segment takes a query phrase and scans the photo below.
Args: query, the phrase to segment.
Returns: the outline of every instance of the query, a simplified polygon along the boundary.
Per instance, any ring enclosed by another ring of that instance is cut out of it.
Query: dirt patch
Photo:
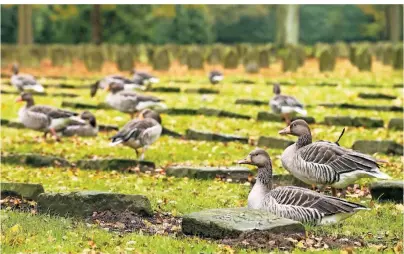
[[[181,228],[181,218],[172,216],[170,213],[156,213],[150,217],[145,217],[132,212],[122,212],[118,213],[110,211],[106,211],[102,212],[95,212],[87,221],[97,224],[103,228],[109,230],[113,231],[126,232],[131,232],[138,231],[149,234],[168,235],[182,235]]]
[[[1,198],[0,203],[0,207],[1,209],[10,210],[16,211],[27,212],[34,214],[38,213],[37,212],[37,204],[35,201],[29,200],[16,196],[4,196],[4,194]]]

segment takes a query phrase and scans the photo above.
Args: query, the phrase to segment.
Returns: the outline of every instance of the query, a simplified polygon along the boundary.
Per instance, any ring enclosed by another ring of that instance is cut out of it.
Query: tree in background
[[[91,16],[92,32],[92,41],[93,43],[98,45],[101,44],[102,40],[102,32],[101,13],[101,9],[100,5],[96,5],[98,4],[92,6]]]
[[[18,43],[19,45],[32,44],[34,40],[33,39],[33,35],[32,14],[32,5],[19,5],[18,8]]]
[[[386,5],[384,7],[386,22],[386,38],[393,42],[398,42],[399,40],[403,38],[403,5]]]
[[[276,37],[275,42],[277,46],[283,47],[287,45],[294,45],[298,44],[299,40],[299,31],[300,27],[299,16],[299,5],[276,5]]]

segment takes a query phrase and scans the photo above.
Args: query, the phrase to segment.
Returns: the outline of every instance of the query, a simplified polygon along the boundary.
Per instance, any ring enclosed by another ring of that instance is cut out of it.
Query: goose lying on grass
[[[282,217],[306,223],[319,224],[329,224],[336,223],[343,220],[361,210],[366,210],[367,208],[359,204],[350,202],[334,197],[328,196],[303,188],[291,186],[283,186],[272,189],[272,165],[271,160],[267,152],[262,149],[254,149],[245,159],[238,162],[240,164],[250,164],[258,167],[258,173],[256,178],[256,182],[248,197],[248,208],[255,209],[262,209]]]
[[[120,75],[109,75],[100,80],[93,84],[90,88],[90,93],[91,97],[94,97],[99,89],[104,89],[110,85],[108,84],[115,83],[119,83],[123,85],[125,91],[126,90],[132,90],[137,89],[144,90],[147,88],[143,84],[141,80],[132,80]]]
[[[73,121],[69,122],[68,125],[59,133],[63,136],[81,136],[85,137],[92,136],[97,136],[98,132],[98,127],[96,121],[96,119],[94,115],[88,111],[85,111],[80,114],[80,118],[85,122]]]
[[[303,120],[295,120],[287,127],[278,133],[282,135],[291,135],[298,136],[297,142],[286,148],[281,157],[283,167],[296,177],[307,184],[316,185],[326,185],[333,187],[333,196],[337,194],[335,188],[344,188],[362,178],[368,178],[391,179],[388,175],[380,171],[377,159],[365,154],[341,147],[338,143],[334,143],[326,141],[318,141],[313,143],[310,129],[307,123]]]
[[[122,143],[123,145],[128,146],[136,150],[137,157],[141,160],[143,160],[146,151],[148,147],[156,141],[160,136],[162,132],[161,119],[159,115],[155,112],[151,110],[147,109],[139,113],[139,118],[132,120],[125,125],[117,134],[113,136],[110,145],[114,146]],[[140,157],[139,156],[138,149],[143,147]]]
[[[273,113],[277,114],[281,114],[281,115],[285,120],[286,124],[289,125],[291,120],[291,114],[298,113],[302,115],[306,115],[307,111],[303,109],[303,104],[302,104],[294,97],[285,95],[281,95],[281,91],[280,86],[279,84],[274,84],[273,89],[275,96],[270,100],[269,105],[272,110]]]
[[[158,109],[164,109],[168,107],[162,102],[163,100],[153,96],[143,95],[130,91],[124,91],[123,85],[119,83],[111,83],[106,89],[111,92],[107,96],[106,101],[110,106],[122,112],[130,114],[132,119],[135,113],[147,108]]]
[[[42,93],[45,91],[43,86],[31,75],[27,74],[20,74],[19,72],[19,68],[17,64],[14,64],[12,68],[13,74],[11,77],[11,84],[21,92],[25,91],[28,92],[33,91],[37,92]]]
[[[134,69],[132,70],[133,80],[139,80],[145,85],[157,83],[159,82],[159,79],[156,77],[146,72],[136,71],[138,70]]]
[[[46,140],[46,137],[49,132],[55,137],[57,141],[61,141],[57,133],[57,132],[64,129],[69,123],[73,121],[80,122],[84,123],[84,121],[78,117],[77,118],[77,113],[49,106],[43,105],[34,105],[34,100],[31,94],[23,92],[16,100],[18,102],[26,101],[26,105],[19,110],[19,118],[26,128],[44,132],[44,137]]]

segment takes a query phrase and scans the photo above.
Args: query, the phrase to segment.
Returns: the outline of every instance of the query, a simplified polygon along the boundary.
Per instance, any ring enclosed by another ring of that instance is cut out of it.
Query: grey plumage
[[[220,71],[214,70],[210,72],[208,77],[211,84],[216,84],[220,82],[224,78],[223,74]]]
[[[44,90],[43,86],[31,75],[27,74],[20,74],[19,72],[19,68],[17,64],[14,64],[12,68],[13,74],[11,77],[11,84],[21,92],[26,91],[33,91],[42,93]]]
[[[304,109],[304,108],[303,104],[298,101],[295,97],[284,95],[281,94],[281,92],[279,84],[274,84],[273,90],[275,95],[271,100],[270,99],[269,105],[273,113],[280,114],[286,114],[295,112],[299,113],[303,115],[306,115],[307,113]]]
[[[146,72],[136,71],[138,70],[134,69],[132,71],[133,76],[133,80],[137,80],[141,82],[141,83],[146,85],[154,83],[158,83],[159,81],[160,80],[156,77]]]
[[[381,172],[376,159],[368,155],[359,152],[344,148],[335,143],[324,141],[318,141],[313,143],[309,127],[304,120],[296,120],[289,126],[280,132],[280,134],[288,134],[295,135],[299,137],[296,143],[285,149],[281,158],[283,167],[296,177],[307,184],[318,185],[328,185],[335,188],[343,188],[361,178],[366,177],[374,177],[388,180],[389,176]]]
[[[128,90],[139,89],[143,90],[146,88],[143,83],[142,80],[136,79],[132,80],[127,78],[123,76],[114,74],[115,75],[109,75],[100,80],[99,80],[90,87],[90,93],[91,97],[94,97],[99,89],[104,89],[110,85],[112,83],[118,83],[123,85],[124,89],[124,90]]]
[[[97,136],[98,132],[98,127],[97,125],[95,116],[91,113],[87,111],[85,111],[81,113],[80,118],[85,122],[81,122],[73,120],[71,121],[60,131],[62,136],[81,136],[85,137],[92,136]]]
[[[346,218],[361,210],[366,209],[364,206],[333,197],[328,196],[303,188],[291,186],[285,186],[272,189],[272,164],[269,155],[262,149],[256,149],[249,154],[247,158],[239,162],[241,164],[250,164],[258,166],[257,180],[248,197],[248,207],[252,209],[261,209],[275,214],[279,216],[307,223],[320,224],[334,223]]]

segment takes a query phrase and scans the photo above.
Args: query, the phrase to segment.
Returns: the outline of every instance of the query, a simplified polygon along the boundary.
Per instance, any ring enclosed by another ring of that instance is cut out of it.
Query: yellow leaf
[[[400,240],[394,248],[394,250],[395,254],[401,254],[403,249],[403,242],[401,241]]]
[[[13,233],[17,233],[21,230],[21,226],[18,224],[14,225],[14,226],[10,228],[10,231]]]

